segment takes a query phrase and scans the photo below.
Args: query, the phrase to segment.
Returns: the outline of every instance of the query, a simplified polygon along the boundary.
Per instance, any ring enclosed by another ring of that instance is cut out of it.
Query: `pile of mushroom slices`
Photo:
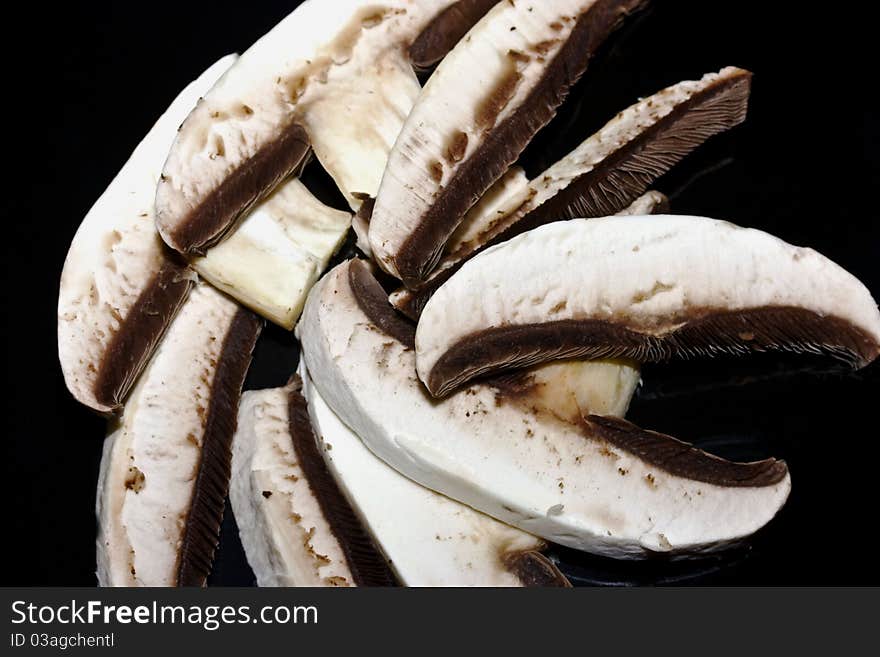
[[[629,106],[549,169],[529,179],[518,163],[521,152],[552,117],[599,47],[644,0],[380,0],[306,1],[243,54],[220,59],[175,99],[84,219],[63,266],[58,311],[59,356],[68,388],[81,403],[110,418],[98,485],[97,577],[102,585],[204,585],[210,572],[227,495],[259,585],[409,585],[568,586],[546,551],[552,542],[612,558],[701,554],[740,542],[771,520],[790,494],[789,474],[784,461],[729,462],[622,420],[640,379],[639,362],[763,351],[816,352],[862,368],[880,354],[880,313],[868,290],[847,272],[812,250],[791,246],[765,233],[706,218],[673,216],[651,184],[705,140],[745,120],[751,74],[732,67],[668,87]],[[295,332],[302,348],[300,367],[283,388],[241,392],[263,318]],[[325,168],[350,206],[345,211],[322,204],[298,178],[306,165]],[[352,228],[363,255],[324,271]],[[432,71],[423,89],[415,73]]]

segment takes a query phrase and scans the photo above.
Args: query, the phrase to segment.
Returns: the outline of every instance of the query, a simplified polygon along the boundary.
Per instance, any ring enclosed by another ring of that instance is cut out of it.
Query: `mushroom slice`
[[[721,548],[754,532],[771,519],[786,499],[791,484],[784,464],[773,460],[750,464],[728,463],[665,436],[644,432],[624,437],[613,420],[578,419],[573,423],[524,405],[521,397],[508,395],[502,387],[487,383],[470,386],[439,402],[431,398],[414,374],[413,327],[394,312],[379,285],[361,261],[348,261],[330,271],[312,290],[297,329],[303,344],[303,357],[316,389],[336,415],[361,438],[365,446],[394,469],[415,481],[518,528],[553,542],[617,558],[638,557],[658,551],[684,554]]]
[[[468,262],[435,293],[420,316],[416,338],[418,375],[434,396],[443,396],[477,376],[564,358],[628,357],[641,362],[768,350],[828,354],[857,369],[869,363],[880,353],[880,312],[866,287],[842,268],[811,249],[794,247],[764,232],[706,218],[658,215],[650,217],[612,217],[551,223],[481,253]]]
[[[416,289],[411,290],[403,286],[399,288],[389,296],[389,300],[395,308],[411,319],[417,320],[427,302],[436,290],[458,270],[465,260],[454,257],[445,257],[424,283]],[[527,188],[527,182],[521,169],[515,168],[502,181],[513,180],[508,196],[487,195],[471,211],[478,210],[480,221],[464,222],[460,228],[467,226],[476,232],[480,231],[479,225],[488,229],[493,221],[499,219],[507,214],[510,207],[508,200],[517,198],[520,189]],[[645,215],[669,211],[668,199],[661,192],[649,191],[639,197],[629,206],[616,214],[624,216]]]
[[[205,585],[217,543],[230,474],[230,453],[240,392],[262,322],[255,316],[203,282],[196,285],[128,399],[121,418],[113,423],[104,445],[97,494],[98,537],[97,542],[97,575],[101,586],[174,586]]]
[[[645,0],[558,0],[551,3],[525,2],[499,2],[443,60],[421,93],[390,153],[370,224],[370,245],[382,268],[412,286],[422,282],[440,257],[444,245],[473,204],[505,173],[539,129],[552,118],[574,82],[583,74],[592,54],[627,14],[645,4]]]
[[[58,342],[59,356],[67,387],[78,401],[99,412],[107,413],[117,410],[192,287],[195,276],[179,261],[169,255],[155,231],[153,205],[155,186],[166,152],[180,123],[197,100],[236,59],[231,55],[218,61],[181,92],[139,145],[106,190],[87,213],[72,242],[62,272],[58,304]]]
[[[331,411],[309,379],[302,361],[299,369],[312,426],[319,440],[315,441],[299,401],[295,402],[303,422],[291,426],[284,422],[290,389],[245,393],[235,447],[231,498],[246,551],[261,585],[316,583],[316,566],[329,569],[346,563],[338,557],[341,539],[328,538],[326,546],[303,549],[322,537],[330,536],[328,523],[318,513],[320,499],[333,483],[309,487],[312,475],[301,467],[296,431],[308,436],[309,448],[320,462],[321,455],[336,482],[346,498],[394,570],[400,583],[409,586],[487,586],[568,585],[564,577],[541,552],[544,542],[422,487],[399,474],[374,456]],[[315,550],[330,557],[316,562]],[[323,581],[337,582],[325,575]]]
[[[394,305],[415,318],[432,293],[468,259],[481,250],[545,223],[575,217],[591,218],[619,213],[648,214],[664,211],[664,205],[646,204],[650,209],[639,212],[629,207],[650,184],[710,137],[736,126],[745,119],[752,75],[743,69],[727,67],[718,72],[705,75],[700,80],[680,82],[638,102],[623,111],[564,158],[530,181],[519,175],[501,203],[475,205],[446,243],[444,254],[425,281],[413,287],[413,294],[402,293]]]
[[[238,218],[299,167],[311,147],[355,210],[364,195],[375,197],[390,148],[421,89],[406,51],[437,15],[455,2],[451,0],[382,0],[336,0],[331,11],[323,0],[307,0],[244,53],[234,67],[211,89],[182,125],[167,160],[156,194],[157,225],[164,240],[177,251],[196,255],[223,239]]]
[[[192,259],[194,269],[207,280],[259,314],[289,330],[293,327],[300,313],[308,291],[326,267],[329,260],[344,241],[351,223],[351,215],[326,206],[313,196],[299,180],[294,179],[284,184],[250,214],[227,240],[210,249],[205,256]]]
[[[327,470],[312,429],[299,377],[295,376],[285,388],[244,392],[239,413],[238,429],[233,444],[232,474],[230,498],[244,548],[259,586],[390,586],[395,584],[395,578],[387,563]]]

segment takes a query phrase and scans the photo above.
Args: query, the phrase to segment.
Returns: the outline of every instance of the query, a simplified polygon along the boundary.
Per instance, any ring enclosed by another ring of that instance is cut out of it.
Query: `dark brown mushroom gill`
[[[236,427],[238,404],[246,373],[251,361],[251,354],[263,324],[262,320],[248,310],[240,309],[234,317],[224,339],[220,357],[211,387],[211,393],[205,416],[205,426],[202,442],[201,458],[196,474],[190,509],[184,524],[177,566],[177,585],[182,586],[203,586],[210,572],[214,554],[219,542],[219,534],[231,473],[231,446]]]
[[[144,289],[112,337],[97,368],[97,376],[94,386],[94,393],[98,403],[111,409],[118,410],[132,385],[146,364],[193,287],[195,277],[173,257],[169,256]]]
[[[459,0],[439,13],[413,42],[409,49],[410,59],[415,69],[420,72],[425,72],[436,66],[455,45],[490,9],[496,5],[498,0]]]
[[[880,355],[880,344],[864,330],[841,318],[820,315],[800,307],[763,307],[738,310],[715,308],[689,311],[689,315],[671,320],[672,330],[644,332],[620,322],[591,319],[553,321],[540,324],[513,325],[486,329],[457,341],[437,360],[425,383],[434,396],[443,397],[474,378],[564,358],[594,359],[627,358],[643,362],[660,362],[673,358],[711,357],[716,355],[774,351],[828,355],[853,368],[864,367]]]
[[[169,225],[160,214],[158,224],[165,240],[170,246],[187,255],[203,255],[207,249],[222,240],[241,218],[252,208],[269,195],[285,179],[299,174],[309,159],[310,143],[306,130],[298,123],[292,122],[280,130],[276,138],[266,143],[250,158],[244,161],[224,178],[222,182],[185,215],[177,218]],[[169,174],[162,174],[157,191],[157,206],[161,207],[164,195],[170,192],[165,189],[175,183]]]
[[[289,431],[298,461],[319,506],[342,550],[355,582],[359,586],[397,586],[397,580],[385,558],[374,544],[368,532],[329,471],[320,452],[308,412],[307,403],[301,392],[302,383],[298,375],[294,375],[289,385],[288,400]]]
[[[776,485],[788,475],[786,462],[772,458],[748,463],[732,462],[705,452],[671,436],[642,429],[624,419],[591,415],[584,418],[582,427],[585,434],[608,443],[669,474],[687,479],[725,487],[759,487]]]

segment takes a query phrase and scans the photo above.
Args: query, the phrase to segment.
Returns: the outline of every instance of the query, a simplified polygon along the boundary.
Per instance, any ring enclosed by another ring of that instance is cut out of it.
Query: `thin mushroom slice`
[[[396,582],[393,572],[327,469],[313,432],[299,377],[295,376],[285,388],[244,392],[239,412],[238,428],[233,444],[232,474],[230,499],[246,555],[260,586],[393,586]]]
[[[240,392],[262,321],[204,283],[196,285],[128,399],[121,418],[114,422],[104,444],[97,494],[97,576],[101,586],[204,586],[219,538],[219,532],[230,475],[230,453]]]
[[[250,214],[227,240],[210,249],[204,257],[195,257],[191,265],[201,276],[259,314],[288,330],[292,329],[300,313],[309,289],[316,281],[345,239],[351,224],[351,215],[324,205],[297,179],[285,183]]]
[[[615,558],[639,558],[654,552],[689,554],[723,548],[753,533],[769,521],[785,501],[791,486],[785,464],[771,460],[749,464],[728,463],[662,435],[645,432],[627,438],[591,417],[570,422],[530,405],[498,384],[475,384],[439,402],[431,398],[414,374],[413,328],[393,311],[379,285],[361,261],[349,261],[333,269],[312,289],[297,330],[303,343],[303,357],[315,387],[332,411],[361,438],[365,446],[401,474],[508,524],[553,542]]]
[[[408,317],[417,321],[425,305],[436,290],[458,270],[465,260],[451,257],[443,260],[438,268],[433,271],[424,284],[413,290],[402,286],[389,295],[389,300],[395,308]],[[508,181],[506,192],[483,199],[472,209],[479,211],[480,221],[467,224],[473,229],[479,224],[489,229],[491,223],[507,215],[511,206],[509,201],[518,197],[521,189],[527,189],[528,182],[521,169],[516,168],[501,181]],[[639,197],[630,205],[616,214],[623,216],[631,216],[655,214],[669,212],[669,202],[664,194],[654,191],[649,191]],[[523,199],[528,195],[523,194]]]
[[[506,172],[539,129],[552,118],[574,82],[583,74],[593,53],[627,15],[644,5],[646,0],[560,0],[550,3],[526,2],[500,2],[486,14],[442,61],[423,89],[391,151],[370,224],[370,245],[381,267],[410,286],[421,283],[435,265],[447,240],[475,202]]]
[[[327,466],[391,563],[401,582],[408,586],[568,586],[567,580],[543,554],[544,542],[419,485],[390,468],[367,449],[358,436],[342,423],[321,397],[301,363],[300,368],[310,415]]]
[[[390,148],[421,89],[406,51],[439,12],[455,3],[450,0],[385,0],[379,4],[370,0],[337,0],[331,7],[323,0],[307,0],[247,50],[231,70],[208,92],[182,125],[167,160],[156,194],[157,225],[166,243],[181,253],[198,254],[225,238],[236,221],[280,183],[298,169],[311,148],[356,211],[364,195],[375,197]]]
[[[155,186],[166,153],[180,123],[197,100],[236,59],[231,55],[218,61],[181,92],[137,147],[112,182],[86,215],[71,244],[62,271],[58,303],[58,344],[59,358],[67,387],[77,400],[96,411],[107,413],[117,410],[192,287],[195,276],[186,269],[186,264],[170,256],[155,231],[153,205]]]
[[[420,316],[416,338],[418,375],[433,395],[443,396],[478,376],[564,358],[599,358],[624,357],[644,361],[766,351],[807,352],[831,356],[854,368],[866,366],[880,354],[880,310],[864,285],[839,266],[811,249],[794,247],[766,233],[707,218],[661,215],[649,217],[618,217],[560,222],[543,226],[490,249],[470,260],[435,293]]]

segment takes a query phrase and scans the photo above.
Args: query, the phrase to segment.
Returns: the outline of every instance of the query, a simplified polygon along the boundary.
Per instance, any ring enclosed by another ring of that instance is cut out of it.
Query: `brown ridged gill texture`
[[[236,427],[238,407],[241,391],[250,362],[253,349],[263,324],[262,320],[248,310],[240,309],[235,316],[224,339],[222,350],[211,387],[211,395],[206,415],[201,460],[198,468],[191,506],[186,520],[179,553],[177,580],[178,586],[204,586],[210,572],[215,550],[219,542],[219,534],[231,473],[231,446]]]
[[[459,0],[438,14],[414,41],[409,50],[412,64],[417,71],[426,71],[436,66],[464,35],[496,4],[498,0]]]
[[[294,375],[288,400],[289,421],[290,433],[297,459],[308,481],[309,486],[342,549],[355,582],[359,586],[395,586],[397,581],[386,560],[376,547],[357,515],[335,482],[321,455],[308,413],[307,403],[301,392],[302,383],[298,376]]]
[[[266,144],[253,156],[238,166],[195,207],[186,216],[170,218],[159,216],[157,220],[163,237],[170,246],[180,252],[189,255],[203,255],[207,249],[222,240],[239,219],[269,194],[286,178],[297,173],[306,163],[310,150],[309,138],[303,127],[295,123],[280,128],[276,139]],[[163,195],[163,187],[174,182],[163,175],[159,182],[158,195]]]
[[[111,408],[119,408],[132,385],[162,338],[175,315],[188,295],[194,283],[194,275],[186,270],[186,266],[168,258],[140,295],[110,341],[99,366],[94,392],[98,403]]]
[[[761,487],[774,485],[782,481],[788,473],[786,463],[772,458],[748,463],[731,462],[698,449],[671,436],[642,429],[624,419],[591,415],[584,419],[584,430],[587,435],[606,441],[615,447],[634,455],[641,460],[674,476],[724,487]]]
[[[542,76],[515,113],[484,132],[482,142],[471,156],[463,162],[437,195],[417,226],[407,237],[394,257],[394,261],[403,282],[410,288],[418,287],[436,265],[445,244],[468,210],[510,167],[539,130],[550,121],[567,96],[571,86],[583,75],[593,54],[627,16],[647,4],[647,0],[599,0],[579,16],[570,36],[554,58],[548,62]],[[492,110],[497,105],[506,106],[518,80],[511,78],[508,82],[502,81],[485,110],[492,118],[485,123],[492,125],[500,108]]]
[[[559,587],[570,588],[571,584],[552,562],[543,553],[533,550],[509,553],[503,556],[503,560],[506,567],[517,576],[525,587]]]
[[[387,294],[369,270],[366,264],[359,260],[352,260],[349,265],[349,284],[360,308],[373,324],[385,333],[410,349],[414,349],[415,343],[415,326],[397,313],[388,301]]]
[[[490,241],[483,248],[506,241],[515,236],[550,222],[562,219],[603,217],[617,213],[646,191],[653,182],[711,137],[741,124],[746,118],[751,82],[751,72],[738,69],[676,106],[668,115],[624,143],[590,171],[573,180],[567,187],[540,205]]]
[[[523,324],[492,328],[467,336],[448,349],[431,370],[426,386],[436,396],[444,396],[476,377],[564,358],[591,359],[626,358],[644,362],[660,362],[674,358],[689,358],[771,351],[827,355],[855,368],[862,367],[876,358],[880,347],[866,332],[845,320],[830,316],[822,316],[799,307],[761,307],[733,311],[725,309],[691,309],[689,316],[676,318],[673,324],[683,323],[680,327],[657,334],[641,332],[627,326],[623,318],[619,322],[590,319],[552,321],[540,324]]]

